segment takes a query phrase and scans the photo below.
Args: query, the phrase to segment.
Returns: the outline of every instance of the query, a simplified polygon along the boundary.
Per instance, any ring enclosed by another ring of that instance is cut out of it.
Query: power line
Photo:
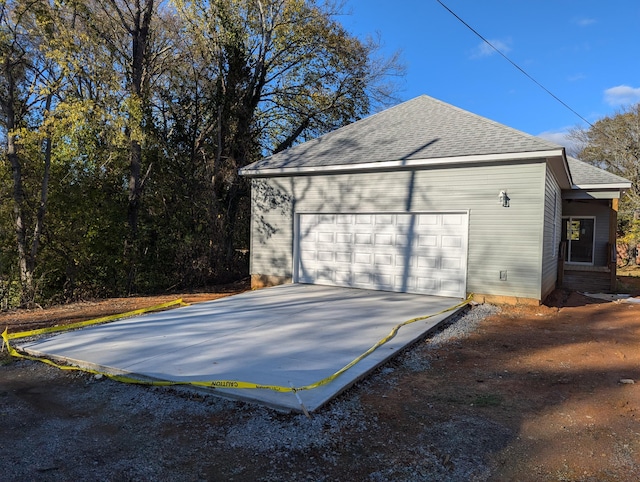
[[[593,125],[576,111],[549,90],[508,57],[488,40],[461,18],[440,0],[435,0],[458,20],[482,40],[528,78],[532,81],[557,101],[590,126],[593,127]]]

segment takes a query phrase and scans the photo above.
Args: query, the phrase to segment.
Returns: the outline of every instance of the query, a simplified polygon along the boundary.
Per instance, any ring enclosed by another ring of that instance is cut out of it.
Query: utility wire
[[[593,127],[593,125],[576,111],[554,94],[514,62],[477,31],[461,18],[440,0],[435,0],[464,25],[499,54],[517,69],[552,97],[591,127]]]

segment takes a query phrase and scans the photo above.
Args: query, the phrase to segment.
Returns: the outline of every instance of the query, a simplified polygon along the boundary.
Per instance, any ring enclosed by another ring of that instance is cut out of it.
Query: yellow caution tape
[[[70,324],[51,327],[10,334],[6,333],[8,330],[8,326],[2,335],[6,342],[7,340],[16,339],[45,334],[71,330],[97,324],[104,323],[153,311],[156,311],[177,305],[184,306],[189,304],[180,299],[169,302],[120,314],[112,315],[90,320]]]
[[[362,354],[333,374],[315,383],[299,387],[260,384],[233,380],[191,381],[143,380],[121,375],[112,374],[91,369],[67,365],[60,365],[46,358],[29,356],[20,353],[9,345],[9,340],[39,334],[65,330],[113,320],[138,314],[142,312],[155,310],[178,304],[185,304],[180,300],[149,308],[75,324],[52,328],[12,334],[8,334],[7,329],[1,334],[10,355],[19,358],[42,362],[63,370],[76,370],[107,377],[116,381],[133,384],[157,386],[175,386],[186,385],[216,389],[263,389],[281,392],[295,392],[313,389],[328,384],[369,355],[378,348],[395,337],[401,327],[455,310],[469,304],[473,297],[472,293],[464,301],[435,313],[410,319],[395,326],[388,335],[379,341]]]

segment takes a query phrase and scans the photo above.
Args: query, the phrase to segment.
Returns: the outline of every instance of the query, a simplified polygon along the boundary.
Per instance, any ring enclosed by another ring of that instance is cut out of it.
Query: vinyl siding
[[[563,203],[563,216],[584,217],[595,217],[595,231],[594,266],[608,266],[608,258],[607,245],[609,241],[609,226],[611,209],[610,209],[608,200],[574,200],[570,201],[566,200]]]
[[[540,299],[543,232],[542,224],[545,189],[546,164],[542,161],[535,162],[482,166],[435,169],[252,179],[252,223],[251,274],[292,278],[293,274],[295,213],[330,212],[396,212],[469,211],[469,238],[467,291],[476,293]],[[502,207],[498,201],[499,192],[506,189],[510,198],[510,208]],[[500,281],[500,270],[508,273],[506,281]]]
[[[544,234],[544,242],[542,256],[542,298],[551,293],[555,287],[557,278],[558,256],[558,250],[561,236],[562,222],[562,208],[561,191],[557,182],[551,170],[547,167],[545,182]]]

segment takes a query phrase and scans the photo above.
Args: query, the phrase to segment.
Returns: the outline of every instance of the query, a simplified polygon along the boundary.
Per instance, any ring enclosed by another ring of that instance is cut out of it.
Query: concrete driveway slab
[[[48,357],[113,374],[126,374],[136,378],[185,382],[230,380],[288,387],[300,387],[313,384],[334,374],[386,336],[398,324],[416,317],[437,313],[460,303],[461,299],[313,285],[290,284],[255,291],[158,313],[144,315],[60,334],[33,342],[24,343],[18,347],[31,355]],[[402,327],[394,338],[326,385],[297,392],[307,410],[314,411],[409,344],[422,337],[461,308]],[[215,392],[223,396],[264,403],[279,409],[300,411],[301,407],[294,393],[260,389],[229,389],[215,388]]]

